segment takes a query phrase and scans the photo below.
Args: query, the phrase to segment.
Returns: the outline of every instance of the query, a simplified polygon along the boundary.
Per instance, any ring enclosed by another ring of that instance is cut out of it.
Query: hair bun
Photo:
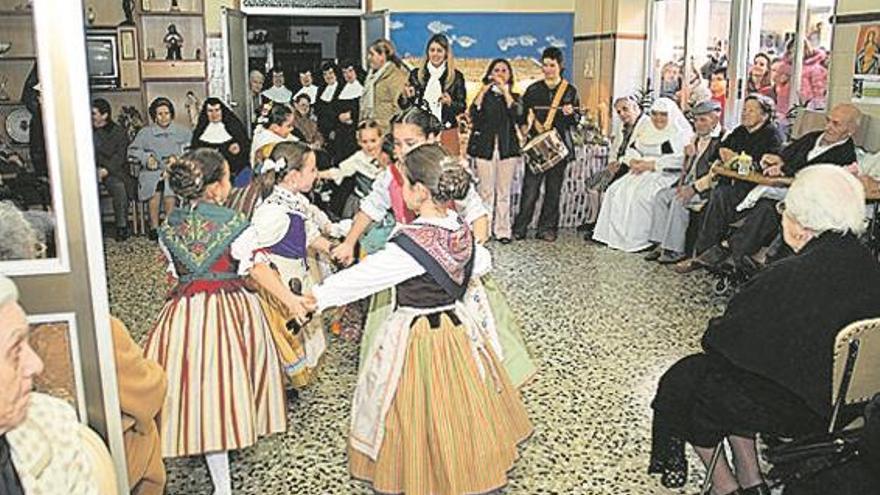
[[[185,200],[190,201],[194,200],[202,196],[206,187],[201,167],[193,159],[180,159],[169,165],[168,170],[168,178],[171,189]]]
[[[437,187],[438,190],[437,201],[463,200],[466,196],[469,190],[471,182],[471,176],[467,170],[463,167],[454,159],[450,157],[440,162],[442,168]]]

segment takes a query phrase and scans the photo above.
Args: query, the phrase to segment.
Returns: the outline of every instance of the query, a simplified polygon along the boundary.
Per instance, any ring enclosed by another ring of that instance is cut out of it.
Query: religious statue
[[[130,26],[135,25],[133,18],[134,0],[122,0],[122,8],[125,16],[125,20],[119,25],[123,26]]]
[[[179,34],[175,25],[173,24],[169,24],[166,35],[163,40],[166,46],[167,51],[166,54],[166,60],[181,60],[182,58],[181,51],[184,39],[181,34]]]

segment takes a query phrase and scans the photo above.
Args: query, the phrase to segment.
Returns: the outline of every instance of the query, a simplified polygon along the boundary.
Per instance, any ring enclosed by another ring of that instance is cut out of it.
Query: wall
[[[568,73],[579,88],[582,104],[599,122],[606,131],[611,127],[611,103],[614,98],[632,93],[641,87],[644,79],[643,69],[646,38],[646,22],[649,0],[577,0],[577,8],[575,12],[575,31],[574,60]]]
[[[831,104],[849,101],[851,96],[852,78],[854,71],[854,51],[861,23],[847,23],[844,17],[844,23],[835,23],[834,30],[829,81],[829,100]],[[872,24],[880,23],[880,4],[875,0],[838,0],[837,16],[845,16],[853,14],[874,14],[874,20],[867,23]],[[880,105],[859,105],[863,112],[872,116],[876,120],[880,120]]]
[[[207,37],[215,36],[219,37],[221,34],[221,10],[224,6],[236,9],[238,9],[240,4],[239,0],[205,0],[205,30]]]
[[[538,11],[543,12],[570,12],[576,9],[574,4],[591,3],[585,0],[453,0],[448,0],[432,3],[427,3],[422,0],[372,0],[372,7],[374,11],[387,9],[393,12],[419,12],[428,9],[432,11],[494,12]]]

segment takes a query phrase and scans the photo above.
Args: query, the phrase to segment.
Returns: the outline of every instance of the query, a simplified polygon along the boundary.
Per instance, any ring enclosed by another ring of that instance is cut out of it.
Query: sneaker
[[[665,265],[671,264],[675,264],[685,259],[686,257],[685,253],[676,252],[671,250],[663,250],[662,256],[661,254],[658,259],[657,258],[658,263]]]

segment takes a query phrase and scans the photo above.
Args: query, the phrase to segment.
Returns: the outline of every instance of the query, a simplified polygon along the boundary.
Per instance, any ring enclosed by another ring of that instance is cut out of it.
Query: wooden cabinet
[[[182,125],[192,126],[189,115],[192,108],[204,100],[207,90],[206,42],[204,20],[204,0],[140,0],[138,18],[140,69],[145,108],[155,98],[161,96],[169,98],[175,106],[175,120]],[[169,50],[166,44],[166,37],[173,27],[173,31],[182,37],[179,50],[180,59],[176,58],[176,50]]]

